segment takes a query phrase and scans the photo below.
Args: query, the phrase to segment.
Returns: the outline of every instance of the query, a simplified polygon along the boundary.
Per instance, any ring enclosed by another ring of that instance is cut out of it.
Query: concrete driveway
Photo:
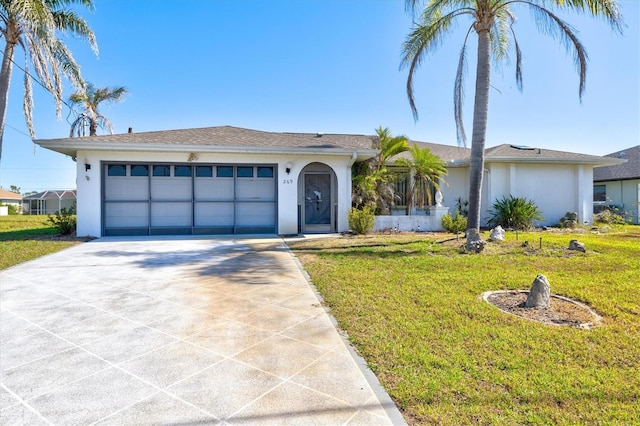
[[[405,424],[403,419],[386,393],[337,331],[286,245],[279,238],[251,239],[226,238],[161,237],[155,238],[102,238],[0,272],[0,423],[4,425],[172,424],[177,425],[214,424],[349,424]]]

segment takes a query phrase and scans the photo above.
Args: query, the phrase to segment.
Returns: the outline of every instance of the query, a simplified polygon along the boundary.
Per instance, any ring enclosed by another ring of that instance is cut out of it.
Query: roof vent
[[[626,154],[625,152],[620,152],[619,154],[619,158],[625,158]]]
[[[131,127],[128,128],[128,133],[133,133],[133,128]]]
[[[510,145],[512,148],[522,150],[535,150],[535,148],[529,146],[523,145]]]
[[[320,138],[321,137],[325,134],[322,132],[317,132],[316,137]]]

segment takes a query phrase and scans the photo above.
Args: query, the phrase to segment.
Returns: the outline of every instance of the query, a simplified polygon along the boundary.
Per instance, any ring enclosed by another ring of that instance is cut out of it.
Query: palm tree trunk
[[[0,158],[1,160],[2,152],[3,136],[6,117],[6,113],[8,102],[9,90],[12,72],[12,62],[15,44],[7,41],[4,53],[1,70],[0,71]]]
[[[477,66],[474,111],[471,151],[470,174],[469,209],[467,227],[467,244],[479,241],[480,218],[481,208],[481,196],[484,166],[484,149],[485,145],[488,115],[490,80],[490,59],[491,61],[489,32],[488,28],[476,28],[478,35],[478,43]]]

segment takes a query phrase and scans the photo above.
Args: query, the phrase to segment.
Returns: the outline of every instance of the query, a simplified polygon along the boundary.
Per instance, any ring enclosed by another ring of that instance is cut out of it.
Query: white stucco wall
[[[469,169],[465,167],[456,167],[458,168],[450,167],[444,179],[446,183],[441,185],[441,191],[443,194],[443,200],[442,204],[447,207],[448,207],[451,214],[454,214],[456,209],[456,203],[459,197],[464,200],[468,200],[469,192],[469,180],[468,173]]]
[[[593,166],[583,165],[555,164],[521,163],[489,163],[484,166],[489,172],[485,174],[485,180],[482,184],[487,186],[487,197],[483,200],[482,223],[486,224],[489,217],[489,211],[496,200],[512,195],[516,197],[522,197],[535,201],[545,220],[539,222],[538,225],[556,225],[567,212],[577,212],[580,223],[592,223],[593,215],[593,187],[592,183],[593,175]]]
[[[353,160],[350,155],[258,154],[248,152],[230,154],[208,153],[198,153],[195,160],[189,161],[189,152],[122,152],[100,151],[77,151],[77,210],[78,214],[77,235],[101,236],[102,228],[102,187],[101,182],[102,162],[145,162],[207,164],[214,163],[237,164],[277,164],[277,183],[278,207],[277,232],[282,235],[298,234],[298,202],[297,187],[301,170],[308,164],[314,162],[324,163],[333,169],[336,176],[338,209],[336,221],[339,233],[348,230],[347,212],[351,205],[351,172],[349,167]],[[292,165],[290,173],[286,173],[285,168],[288,163]],[[90,164],[90,170],[86,170],[85,164]]]

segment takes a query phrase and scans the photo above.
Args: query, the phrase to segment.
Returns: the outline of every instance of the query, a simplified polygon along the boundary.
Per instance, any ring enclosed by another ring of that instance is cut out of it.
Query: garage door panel
[[[237,183],[236,195],[238,199],[255,199],[274,200],[275,196],[275,187],[273,179],[261,179],[239,179]]]
[[[240,202],[239,202],[236,205],[236,222],[237,226],[258,225],[271,226],[275,226],[275,205],[272,203]]]
[[[148,203],[134,203],[120,202],[118,203],[107,203],[105,206],[105,214],[106,218],[105,225],[108,228],[124,228],[149,227],[149,216]]]
[[[192,222],[191,217],[191,202],[153,202],[151,205],[151,227],[190,227]]]
[[[233,227],[234,223],[234,202],[224,203],[220,202],[210,203],[196,203],[195,208],[195,226],[201,227],[206,226],[229,226]]]
[[[190,178],[176,177],[154,177],[151,181],[151,197],[153,201],[158,200],[186,200],[190,201],[192,198],[192,193],[191,188],[192,182]]]
[[[234,183],[233,179],[207,178],[196,178],[195,181],[194,195],[196,200],[233,200],[234,196]]]
[[[149,198],[149,183],[147,178],[133,177],[106,177],[105,198],[107,200],[145,200]]]

